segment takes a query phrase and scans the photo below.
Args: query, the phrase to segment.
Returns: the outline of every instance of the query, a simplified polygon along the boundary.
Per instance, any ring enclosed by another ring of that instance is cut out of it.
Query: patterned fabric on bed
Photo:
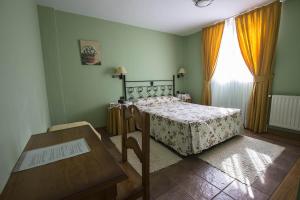
[[[239,109],[221,108],[181,102],[173,98],[169,101],[165,101],[161,102],[157,100],[148,104],[136,102],[136,104],[140,110],[150,113],[151,121],[150,134],[157,140],[172,148],[180,154],[184,156],[200,153],[200,152],[228,139],[236,135],[240,134],[242,126],[241,115]]]

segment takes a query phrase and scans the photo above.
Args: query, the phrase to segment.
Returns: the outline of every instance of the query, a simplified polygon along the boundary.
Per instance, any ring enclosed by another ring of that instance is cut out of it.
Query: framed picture
[[[81,61],[82,65],[101,65],[100,54],[100,50],[98,41],[88,40],[81,40],[79,41],[80,45],[80,53]]]

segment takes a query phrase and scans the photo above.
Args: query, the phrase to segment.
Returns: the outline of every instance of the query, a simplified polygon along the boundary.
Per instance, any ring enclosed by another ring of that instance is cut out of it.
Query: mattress
[[[241,113],[239,109],[225,108],[206,106],[183,102],[175,97],[158,97],[154,98],[151,98],[140,100],[134,103],[141,111],[146,112],[150,114],[150,133],[153,138],[173,149],[181,155],[186,156],[200,153],[200,152],[241,133],[242,127]]]

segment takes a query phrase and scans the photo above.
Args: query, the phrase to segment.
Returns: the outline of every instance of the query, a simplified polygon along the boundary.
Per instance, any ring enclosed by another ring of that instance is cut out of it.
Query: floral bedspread
[[[239,109],[223,108],[187,103],[175,100],[175,101],[156,102],[148,104],[136,104],[139,109],[150,114],[150,133],[152,137],[170,147],[180,154],[184,156],[200,153],[200,152],[241,133],[242,125],[241,114]]]

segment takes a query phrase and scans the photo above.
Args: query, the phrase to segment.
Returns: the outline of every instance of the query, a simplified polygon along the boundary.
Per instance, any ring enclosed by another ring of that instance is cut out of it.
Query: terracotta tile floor
[[[246,130],[245,131],[245,135],[280,145],[285,147],[284,151],[267,170],[264,176],[259,178],[250,186],[245,185],[237,180],[230,177],[221,171],[207,163],[193,156],[185,158],[180,162],[155,172],[151,174],[150,181],[150,194],[152,200],[165,200],[163,199],[172,200],[196,200],[200,199],[229,200],[236,199],[234,200],[250,199],[261,200],[269,198],[289,171],[295,162],[300,156],[300,135],[298,135],[287,133],[280,133],[273,131],[271,131],[267,134],[256,135]],[[110,152],[118,159],[120,158],[120,154],[109,140],[107,140],[107,133],[101,129],[100,133],[104,133],[104,140]]]

